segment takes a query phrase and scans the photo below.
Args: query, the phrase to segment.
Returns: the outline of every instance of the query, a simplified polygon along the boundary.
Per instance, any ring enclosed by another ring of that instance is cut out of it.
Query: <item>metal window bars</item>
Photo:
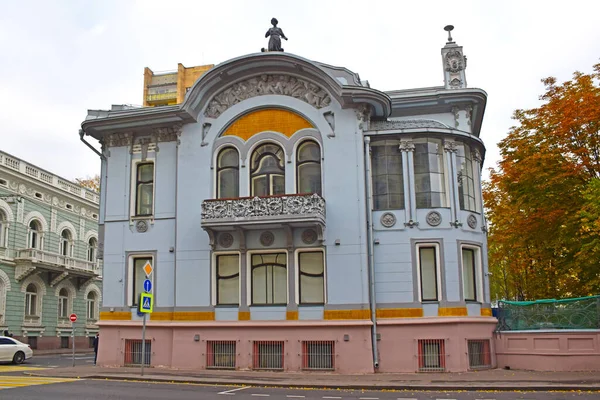
[[[142,362],[142,340],[138,339],[126,339],[125,342],[124,362],[125,366],[141,366]],[[145,347],[144,366],[150,366],[151,362],[151,357],[152,351],[151,347],[152,341],[150,340],[146,340]]]
[[[492,368],[492,362],[490,348],[490,340],[468,340],[467,342],[469,365],[469,369],[477,369]]]
[[[206,364],[206,368],[213,369],[235,369],[236,365],[236,341],[207,341]]]
[[[446,356],[445,351],[445,339],[422,339],[418,341],[418,351],[417,355],[418,359],[418,367],[420,372],[429,372],[433,371],[438,372],[445,370],[445,360]]]
[[[302,368],[306,370],[335,370],[335,348],[334,341],[302,341]]]
[[[253,341],[253,369],[283,370],[284,366],[284,341]]]

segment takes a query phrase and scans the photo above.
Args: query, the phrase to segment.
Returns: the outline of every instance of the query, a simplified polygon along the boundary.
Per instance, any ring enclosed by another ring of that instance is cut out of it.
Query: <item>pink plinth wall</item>
[[[448,317],[436,318],[427,318],[392,320],[378,320],[378,331],[380,338],[378,345],[380,372],[419,372],[418,348],[420,340],[444,340],[444,356],[445,372],[460,372],[469,370],[469,361],[467,351],[467,340],[486,340],[492,345],[493,331],[497,322],[496,318],[477,317],[458,317],[454,318]],[[490,365],[494,367],[493,346],[490,346]]]
[[[500,332],[495,335],[495,343],[497,358],[497,363],[499,368],[509,367],[513,369],[521,369],[541,371],[600,371],[600,331],[554,331],[546,332],[526,331],[518,332]]]

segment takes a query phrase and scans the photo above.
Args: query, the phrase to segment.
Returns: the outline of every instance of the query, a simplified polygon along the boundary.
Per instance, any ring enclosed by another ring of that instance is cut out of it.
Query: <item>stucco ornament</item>
[[[467,219],[467,223],[470,228],[475,229],[477,225],[477,218],[472,214],[470,214]]]
[[[316,242],[318,238],[317,232],[313,229],[307,229],[305,230],[304,230],[301,237],[303,242],[304,243],[308,245],[312,244]]]
[[[380,221],[383,226],[388,228],[393,227],[396,223],[396,218],[394,214],[390,212],[386,212],[380,217]]]
[[[244,100],[263,95],[281,95],[293,97],[309,104],[318,109],[326,107],[331,103],[331,99],[327,92],[317,85],[297,77],[286,75],[278,75],[262,74],[231,85],[214,96],[209,103],[204,115],[211,118],[217,118],[226,110],[232,106]]]
[[[442,217],[440,213],[436,211],[432,211],[427,214],[426,219],[427,223],[431,226],[439,226],[442,221]]]
[[[274,241],[274,237],[273,233],[269,231],[264,231],[266,232],[262,232],[260,236],[260,242],[262,245],[267,247],[272,245]]]
[[[450,50],[446,55],[446,70],[452,73],[456,73],[466,69],[467,60],[466,56],[463,56],[460,51],[454,50]]]
[[[143,220],[140,220],[136,222],[136,231],[142,233],[147,232],[148,228],[148,226],[147,221]]]
[[[228,248],[232,246],[233,242],[233,236],[231,234],[226,232],[219,235],[219,245],[224,248]]]
[[[271,198],[267,198],[255,197],[250,199],[214,200],[204,201],[202,204],[202,219],[205,220],[225,218],[239,218],[290,215],[317,214],[325,217],[325,200],[316,194],[306,195],[286,196]]]

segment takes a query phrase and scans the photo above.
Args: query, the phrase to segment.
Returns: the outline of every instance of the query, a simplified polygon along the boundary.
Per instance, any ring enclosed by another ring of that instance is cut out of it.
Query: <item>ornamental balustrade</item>
[[[202,206],[202,220],[207,222],[211,220],[226,219],[240,219],[258,217],[300,217],[304,216],[311,217],[319,217],[325,220],[325,200],[317,194],[300,194],[298,195],[288,195],[259,197],[259,196],[245,198],[208,200],[203,201]]]
[[[34,262],[49,264],[93,272],[98,272],[98,263],[57,254],[36,249],[22,249],[20,250],[16,250],[16,259],[28,259]]]

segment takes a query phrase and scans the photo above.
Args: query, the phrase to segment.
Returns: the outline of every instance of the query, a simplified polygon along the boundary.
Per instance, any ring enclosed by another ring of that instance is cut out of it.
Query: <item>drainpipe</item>
[[[372,334],[373,364],[376,371],[379,367],[377,336],[376,302],[375,289],[374,257],[373,240],[373,225],[372,221],[373,213],[372,200],[371,169],[370,146],[370,136],[364,137],[365,147],[364,151],[365,163],[365,178],[366,200],[367,240],[368,269],[369,279],[369,296],[370,310],[372,325]]]
[[[93,151],[102,159],[106,160],[105,156],[96,149],[88,142],[84,139],[85,131],[82,129],[80,129],[79,132],[80,140]]]

